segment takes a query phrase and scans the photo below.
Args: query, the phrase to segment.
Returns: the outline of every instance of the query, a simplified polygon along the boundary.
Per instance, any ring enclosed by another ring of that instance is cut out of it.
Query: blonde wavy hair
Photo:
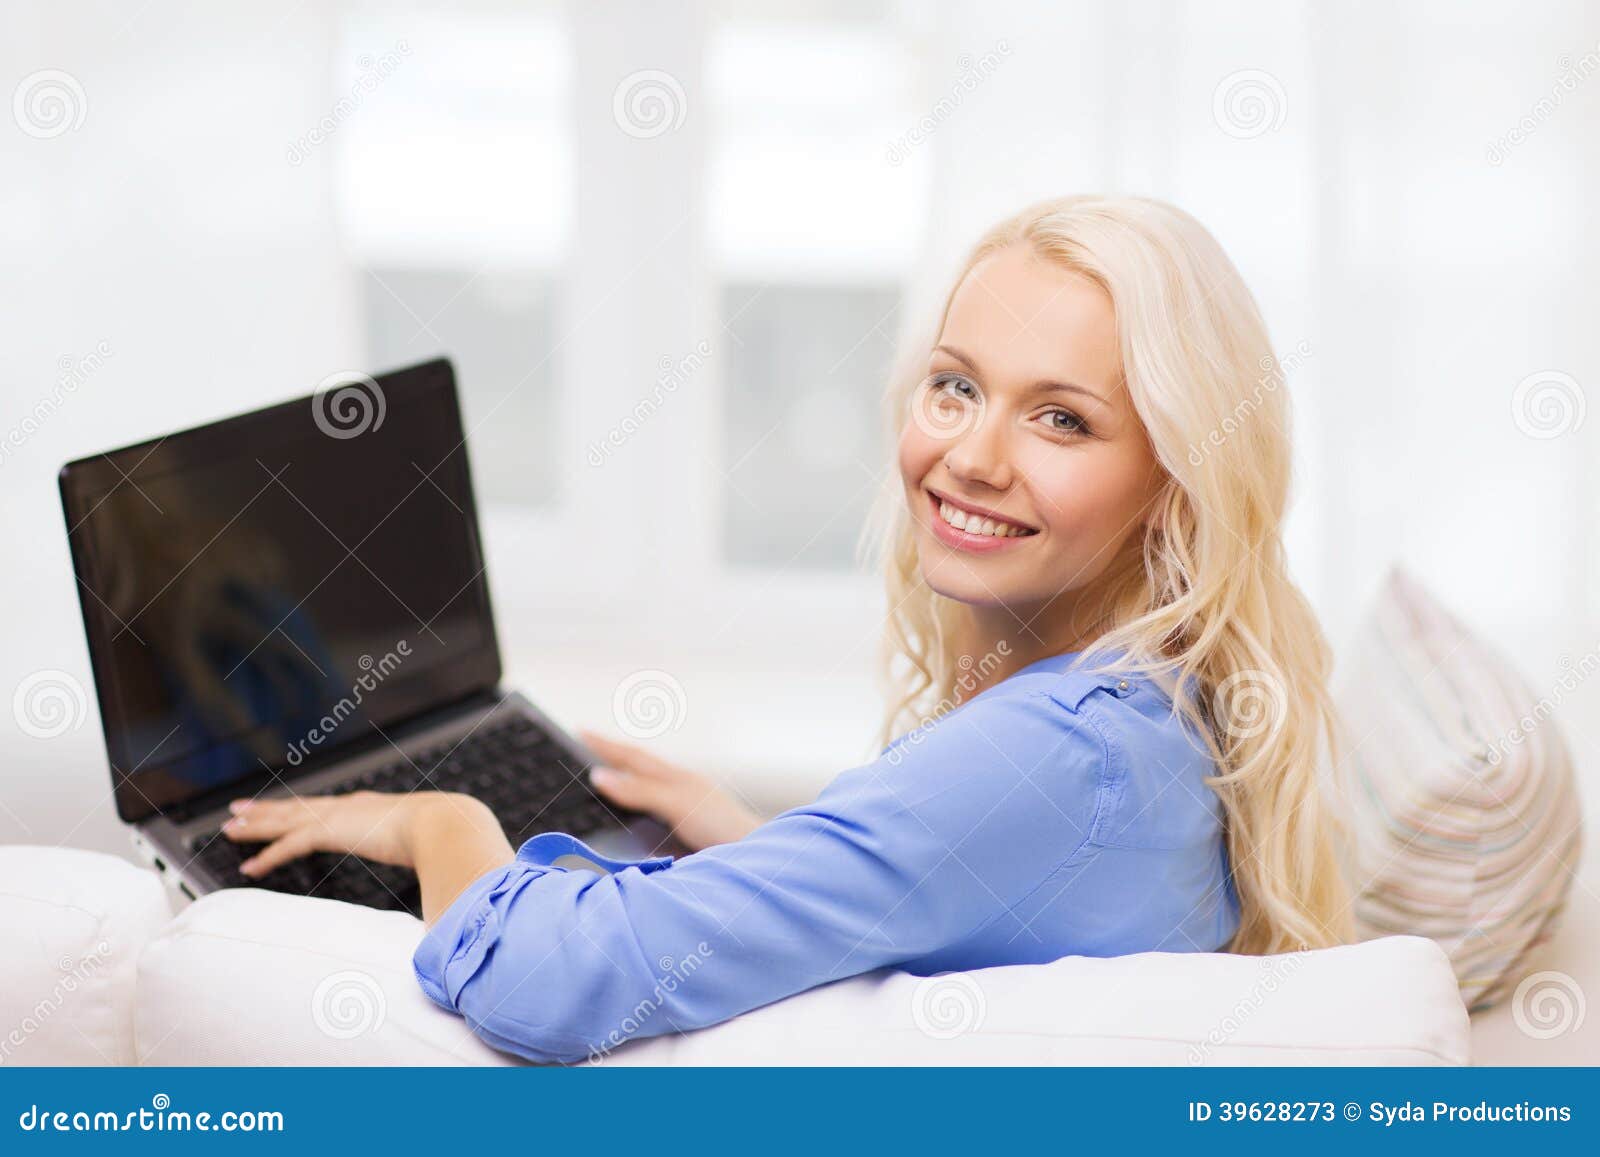
[[[901,430],[956,289],[973,266],[997,251],[1017,244],[1102,286],[1114,304],[1125,384],[1165,476],[1144,534],[1116,563],[1100,630],[1077,664],[1153,677],[1204,739],[1220,773],[1206,779],[1223,804],[1232,873],[1241,904],[1241,923],[1228,951],[1264,955],[1349,942],[1354,936],[1340,850],[1345,827],[1318,771],[1338,740],[1328,686],[1331,655],[1311,608],[1287,574],[1281,532],[1291,475],[1288,401],[1256,301],[1218,243],[1193,217],[1164,202],[1132,197],[1072,196],[1036,204],[991,228],[967,257],[932,328],[904,342],[886,394],[890,431]],[[956,652],[965,605],[935,593],[923,579],[898,471],[892,471],[869,532],[886,575],[889,608],[883,660],[891,692],[883,739],[948,712],[971,684],[970,661]]]

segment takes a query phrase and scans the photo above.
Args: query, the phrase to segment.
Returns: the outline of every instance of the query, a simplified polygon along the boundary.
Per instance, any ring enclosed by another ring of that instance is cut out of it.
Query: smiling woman
[[[979,688],[1042,656],[1083,648],[1079,663],[1155,678],[1208,745],[1218,771],[1207,783],[1225,807],[1227,843],[1243,910],[1234,951],[1269,952],[1341,942],[1350,936],[1349,896],[1334,852],[1338,822],[1317,786],[1318,755],[1333,738],[1326,644],[1307,602],[1287,576],[1281,534],[1290,463],[1286,391],[1258,388],[1264,369],[1281,381],[1259,310],[1239,273],[1209,233],[1189,215],[1153,199],[1088,197],[1043,202],[994,227],[973,250],[929,336],[905,349],[888,394],[902,477],[879,511],[890,603],[889,680],[897,689],[884,736],[938,717],[977,656],[1008,639],[1012,655]],[[1212,450],[1197,463],[1188,448],[1203,442]]]
[[[413,960],[422,989],[497,1047],[540,1061],[580,1060],[633,1037],[705,1026],[826,982],[888,965],[919,974],[1149,951],[1282,951],[1348,939],[1347,903],[1315,777],[1320,731],[1327,722],[1324,647],[1314,620],[1283,572],[1279,526],[1287,481],[1287,436],[1281,397],[1259,409],[1197,468],[1183,452],[1250,389],[1267,341],[1249,294],[1209,234],[1175,208],[1143,200],[1075,198],[1038,206],[996,228],[974,253],[908,375],[890,383],[900,471],[887,529],[891,648],[904,681],[890,726],[938,695],[938,706],[871,763],[842,773],[814,801],[763,822],[696,775],[634,747],[587,735],[605,764],[590,777],[601,795],[663,819],[694,854],[614,862],[564,833],[540,833],[513,854],[486,808],[466,796],[372,794],[240,807],[228,830],[274,841],[257,859],[270,864],[313,850],[349,851],[417,869],[429,929]],[[665,993],[658,972],[693,949],[708,965]],[[555,863],[577,853],[603,872]],[[649,999],[651,1018],[630,1015]]]

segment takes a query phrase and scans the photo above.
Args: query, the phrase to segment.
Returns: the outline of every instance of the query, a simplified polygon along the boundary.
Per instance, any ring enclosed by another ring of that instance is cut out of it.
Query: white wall
[[[963,0],[876,6],[699,3],[682,12],[621,0],[613,6],[556,6],[572,43],[576,198],[554,358],[565,400],[555,415],[574,451],[629,410],[663,357],[735,340],[716,313],[705,168],[716,147],[707,86],[706,39],[726,16],[862,22],[904,46],[920,96],[904,127],[957,90],[962,73],[989,54],[998,62],[893,168],[926,175],[921,254],[906,271],[906,312],[942,292],[944,272],[984,224],[1036,196],[1095,189],[1148,193],[1175,200],[1213,227],[1258,294],[1280,351],[1309,346],[1293,379],[1301,469],[1290,535],[1294,566],[1337,640],[1348,631],[1386,565],[1400,560],[1511,656],[1539,691],[1600,642],[1598,418],[1546,439],[1511,408],[1519,382],[1551,369],[1571,377],[1585,406],[1600,383],[1600,236],[1593,193],[1600,124],[1600,4],[1575,0],[1512,10],[1502,3],[1360,4]],[[359,275],[334,209],[338,136],[291,165],[286,151],[330,110],[351,67],[341,21],[362,5],[38,3],[0,14],[0,98],[41,69],[64,69],[83,85],[83,124],[44,140],[0,115],[0,433],[19,427],[70,361],[109,351],[56,412],[0,457],[0,529],[10,545],[0,579],[0,693],[41,669],[63,669],[91,688],[53,478],[63,460],[305,390],[333,370],[367,366]],[[510,673],[565,722],[608,728],[613,688],[641,666],[669,669],[689,695],[682,728],[657,743],[662,752],[730,771],[798,769],[816,783],[862,755],[877,711],[870,671],[879,607],[870,580],[781,572],[729,575],[706,569],[722,481],[715,456],[725,391],[714,364],[604,471],[571,465],[577,499],[553,522],[490,511],[490,562]],[[0,709],[0,837],[118,848],[95,715],[66,736],[35,740]],[[619,78],[645,68],[672,72],[689,102],[681,129],[648,141],[619,133],[611,101]],[[1591,716],[1600,688],[1586,688],[1562,716],[1594,799],[1600,792]],[[889,187],[888,160],[850,157],[829,178],[869,199]],[[1218,91],[1230,83],[1262,96],[1268,127],[1256,133],[1218,112]],[[413,50],[460,5],[421,5]],[[584,544],[569,573],[546,547],[550,532]],[[407,29],[411,8],[382,5],[385,32]],[[521,11],[519,4],[483,1],[474,11]]]
[[[0,26],[0,83],[6,98],[0,141],[0,430],[22,436],[0,459],[0,542],[4,542],[0,634],[0,842],[44,841],[121,850],[97,718],[91,709],[77,729],[50,740],[25,735],[9,710],[13,689],[40,669],[64,669],[93,694],[56,485],[56,470],[67,460],[305,391],[333,369],[361,364],[352,280],[333,230],[328,155],[314,154],[297,168],[286,161],[286,147],[327,111],[332,100],[331,15],[319,4],[293,8],[260,0],[226,6],[106,3],[6,5]],[[28,136],[11,116],[13,88],[40,69],[66,70],[82,85],[81,126],[55,137]],[[99,349],[106,353],[75,389],[56,389],[64,358],[76,365]],[[46,418],[28,421],[40,402],[56,395],[62,404]]]

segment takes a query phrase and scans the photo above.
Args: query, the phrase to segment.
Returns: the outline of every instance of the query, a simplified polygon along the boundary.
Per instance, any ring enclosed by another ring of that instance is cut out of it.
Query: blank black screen
[[[453,376],[447,362],[436,362],[73,464],[63,472],[63,494],[120,813],[132,820],[264,772],[320,762],[332,751],[427,709],[495,683],[499,668]]]

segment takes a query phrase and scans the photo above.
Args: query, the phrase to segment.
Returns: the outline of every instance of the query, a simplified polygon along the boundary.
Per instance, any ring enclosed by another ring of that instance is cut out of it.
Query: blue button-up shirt
[[[1224,844],[1222,804],[1203,780],[1217,771],[1203,743],[1152,681],[1067,667],[1072,653],[1033,663],[928,726],[896,739],[875,761],[840,774],[812,803],[783,812],[742,839],[679,858],[611,861],[564,833],[547,833],[526,841],[513,862],[473,881],[428,931],[413,957],[416,975],[431,1000],[464,1016],[476,1034],[495,1047],[542,1063],[583,1060],[631,1039],[703,1027],[836,979],[890,965],[915,974],[1148,951],[1221,950],[1238,927],[1239,911]],[[551,861],[575,851],[610,872],[555,867]]]

